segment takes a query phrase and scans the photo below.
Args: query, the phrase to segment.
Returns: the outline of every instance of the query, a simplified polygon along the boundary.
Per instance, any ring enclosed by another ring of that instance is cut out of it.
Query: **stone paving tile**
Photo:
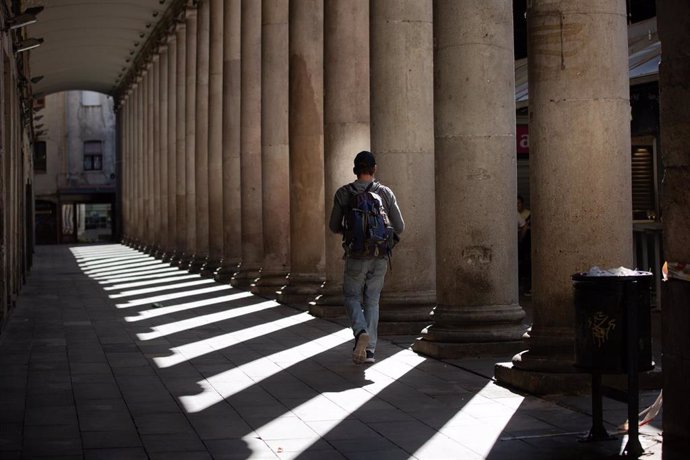
[[[29,457],[33,456],[60,455],[80,455],[82,452],[82,443],[79,431],[76,425],[61,425],[57,426],[24,426],[23,447],[24,455]]]
[[[17,451],[21,450],[22,444],[22,432],[23,428],[21,423],[0,423],[0,451]]]
[[[202,451],[206,452],[206,447],[196,434],[192,432],[187,433],[165,434],[142,435],[141,439],[145,448],[148,453],[156,453],[197,452]]]
[[[208,452],[204,451],[200,451],[198,452],[179,452],[151,453],[149,457],[152,460],[212,460],[212,458]]]
[[[84,460],[121,460],[125,459],[130,460],[148,460],[149,458],[144,449],[140,448],[106,448],[102,449],[85,449],[84,454]]]
[[[182,413],[158,413],[156,414],[148,414],[136,415],[134,418],[137,429],[142,435],[151,434],[164,434],[187,433],[194,431],[186,418]]]
[[[243,439],[226,439],[210,440],[204,441],[209,453],[217,460],[236,460],[245,459],[249,457],[255,458],[263,460],[268,459],[276,460],[278,458],[271,448],[265,443],[255,437],[250,439],[251,447],[247,440]]]
[[[82,428],[81,436],[84,449],[135,448],[142,448],[142,442],[139,435],[136,430],[120,431],[115,430],[101,431],[84,431]]]
[[[77,413],[73,405],[68,406],[54,406],[47,410],[35,407],[28,408],[25,414],[24,424],[29,425],[78,425]]]

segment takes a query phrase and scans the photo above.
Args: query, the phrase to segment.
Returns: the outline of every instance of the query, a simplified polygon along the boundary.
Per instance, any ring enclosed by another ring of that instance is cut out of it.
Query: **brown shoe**
[[[359,364],[365,362],[366,356],[366,348],[369,342],[369,334],[365,331],[361,331],[357,336],[355,346],[353,350],[352,357],[354,363]]]

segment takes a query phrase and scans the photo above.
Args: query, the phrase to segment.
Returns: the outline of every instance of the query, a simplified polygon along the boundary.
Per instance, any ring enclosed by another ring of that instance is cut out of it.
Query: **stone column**
[[[690,88],[687,83],[690,72],[690,3],[678,0],[657,2],[658,29],[662,47],[662,58],[660,68],[660,115],[661,149],[665,171],[664,175],[661,206],[663,218],[664,245],[666,257],[670,264],[690,262],[690,199],[688,192],[690,184]],[[664,401],[663,414],[663,458],[667,460],[684,458],[690,450],[690,399],[687,393],[687,383],[690,379],[690,335],[688,329],[690,322],[690,282],[671,276],[664,286],[662,300]]]
[[[185,70],[185,151],[186,213],[186,252],[179,267],[190,269],[196,252],[197,243],[196,234],[196,185],[195,174],[196,118],[196,73],[197,51],[197,9],[188,8],[186,14],[186,35]]]
[[[378,165],[377,177],[395,193],[406,224],[406,229],[401,242],[393,251],[393,271],[388,273],[381,299],[379,334],[403,334],[417,333],[428,324],[428,316],[435,303],[435,236],[433,107],[432,2],[428,0],[408,1],[378,0],[371,3],[371,143]]]
[[[171,263],[176,266],[185,266],[185,261],[189,260],[190,251],[187,245],[188,220],[187,198],[188,190],[187,186],[186,141],[187,137],[186,112],[186,90],[187,80],[186,75],[187,55],[186,51],[187,35],[187,25],[183,22],[176,27],[176,65],[175,124],[176,188],[176,205],[177,211],[176,224],[175,257]]]
[[[290,237],[289,133],[288,126],[289,91],[288,0],[262,0],[262,53],[261,76],[262,107],[261,130],[262,209],[264,256],[260,277],[251,288],[252,292],[270,298],[275,298],[277,290],[283,285],[289,269]]]
[[[137,240],[134,248],[140,249],[144,246],[145,230],[145,217],[144,213],[145,193],[143,186],[143,181],[145,158],[145,135],[146,121],[145,112],[146,84],[145,71],[142,71],[138,78],[137,99],[137,141],[136,164],[135,190],[136,208],[135,214],[137,231]]]
[[[563,375],[573,372],[574,334],[571,275],[594,266],[607,267],[632,266],[631,158],[626,3],[622,0],[603,2],[583,0],[577,2],[533,0],[528,10],[529,85],[531,224],[532,231],[533,293],[534,322],[527,343],[529,350],[513,357],[514,367],[498,366],[495,375],[503,382],[535,393],[565,391],[579,384],[588,385],[589,376]]]
[[[149,65],[147,73],[146,110],[145,155],[145,161],[143,182],[146,193],[145,214],[146,231],[145,236],[146,247],[145,252],[151,254],[155,253],[156,242],[155,238],[156,233],[154,215],[153,211],[154,205],[155,181],[153,173],[154,159],[154,93],[155,69],[153,60]]]
[[[517,265],[517,235],[515,203],[517,195],[516,164],[512,4],[502,1],[476,2],[441,0],[434,3],[435,55],[435,84],[434,91],[436,179],[436,208],[441,211],[436,214],[436,273],[437,303],[432,316],[433,324],[424,330],[422,339],[414,345],[414,350],[437,358],[460,357],[491,352],[515,352],[520,350],[524,312],[518,302]]]
[[[282,303],[304,305],[316,296],[325,276],[325,235],[323,133],[323,0],[302,0],[289,3],[289,46],[290,52],[289,83],[290,211],[290,272],[285,285],[279,292],[278,299]]]
[[[208,158],[209,86],[210,28],[210,0],[204,0],[199,3],[198,9],[197,28],[196,67],[195,134],[195,165],[196,245],[196,249],[190,269],[191,273],[201,273],[208,260],[209,250],[209,198],[208,179],[209,175]]]
[[[209,197],[208,201],[209,211],[209,259],[202,272],[203,276],[213,277],[222,264],[223,246],[223,168],[222,160],[223,150],[223,44],[224,34],[224,6],[222,0],[210,0],[210,44],[208,104],[208,189]]]
[[[223,263],[215,278],[218,282],[229,283],[240,261],[241,247],[240,138],[241,48],[241,0],[228,0],[224,6],[223,84],[223,233]]]
[[[252,282],[259,276],[263,254],[262,207],[257,204],[262,203],[261,174],[261,2],[250,0],[242,0],[241,47],[241,125],[240,129],[241,199],[241,264],[238,271],[233,277],[231,283],[234,287],[245,289],[249,288]]]
[[[178,254],[176,241],[177,237],[177,205],[176,201],[177,193],[177,147],[176,149],[177,129],[176,121],[177,115],[177,103],[176,99],[177,91],[177,39],[174,32],[168,37],[167,98],[168,107],[167,140],[167,218],[168,223],[167,232],[167,256],[166,261],[173,262]]]
[[[164,261],[168,261],[170,250],[168,238],[168,120],[169,116],[168,95],[168,58],[169,50],[166,44],[160,50],[159,91],[158,117],[159,121],[159,155],[158,172],[160,179],[160,202],[159,206],[160,236],[160,248],[159,255]]]
[[[135,233],[134,204],[135,194],[133,188],[134,170],[134,166],[133,162],[136,154],[136,84],[133,84],[127,98],[127,122],[128,132],[127,151],[125,169],[126,190],[127,196],[126,212],[127,220],[126,226],[127,234],[127,245],[131,246],[135,238]]]
[[[336,190],[341,186],[354,180],[352,169],[354,156],[360,151],[370,149],[369,53],[369,0],[325,0],[324,52],[324,127],[325,215],[328,221]],[[331,233],[326,224],[326,282],[308,310],[318,317],[331,317],[344,315],[342,285],[344,265],[343,260],[342,236]]]
[[[161,127],[160,112],[161,60],[160,49],[153,57],[152,77],[153,81],[152,85],[151,108],[152,127],[151,136],[152,136],[151,143],[152,147],[150,161],[150,180],[152,184],[152,200],[151,205],[152,227],[152,232],[151,236],[153,247],[151,255],[157,258],[161,257],[162,249],[162,244],[161,233],[162,228],[161,209],[161,191],[162,193],[160,172],[161,158],[161,146],[160,139]]]
[[[131,233],[130,204],[129,202],[131,194],[129,187],[129,169],[131,154],[131,148],[130,144],[131,138],[131,105],[132,87],[129,86],[125,93],[118,112],[121,129],[120,133],[121,155],[121,164],[120,169],[122,214],[122,233],[121,244],[128,245]]]

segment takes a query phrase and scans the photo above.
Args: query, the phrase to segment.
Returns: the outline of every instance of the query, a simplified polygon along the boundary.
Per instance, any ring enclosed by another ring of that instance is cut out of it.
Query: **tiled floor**
[[[0,458],[131,459],[271,459],[280,458],[319,459],[563,459],[600,458],[618,454],[624,440],[583,444],[576,440],[590,425],[588,397],[548,400],[517,394],[494,384],[490,379],[452,364],[426,358],[388,340],[380,340],[376,365],[360,366],[350,363],[351,333],[340,324],[313,318],[306,313],[171,268],[119,244],[95,246],[54,246],[37,248],[34,267],[11,318],[0,338]],[[641,438],[650,458],[661,458],[660,430],[649,425]],[[611,430],[624,419],[625,406],[606,399],[607,427]]]

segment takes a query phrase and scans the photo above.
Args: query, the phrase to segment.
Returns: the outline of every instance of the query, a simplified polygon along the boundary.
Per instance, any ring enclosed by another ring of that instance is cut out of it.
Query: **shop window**
[[[34,154],[33,158],[34,168],[34,173],[39,174],[45,174],[47,171],[47,161],[46,146],[46,142],[42,141],[38,141],[34,143]]]
[[[633,219],[636,220],[656,220],[658,215],[656,202],[657,190],[657,186],[655,178],[656,174],[654,162],[655,158],[653,144],[638,144],[633,141],[631,164]]]
[[[84,144],[84,171],[94,171],[103,169],[103,164],[102,141],[85,141]]]

